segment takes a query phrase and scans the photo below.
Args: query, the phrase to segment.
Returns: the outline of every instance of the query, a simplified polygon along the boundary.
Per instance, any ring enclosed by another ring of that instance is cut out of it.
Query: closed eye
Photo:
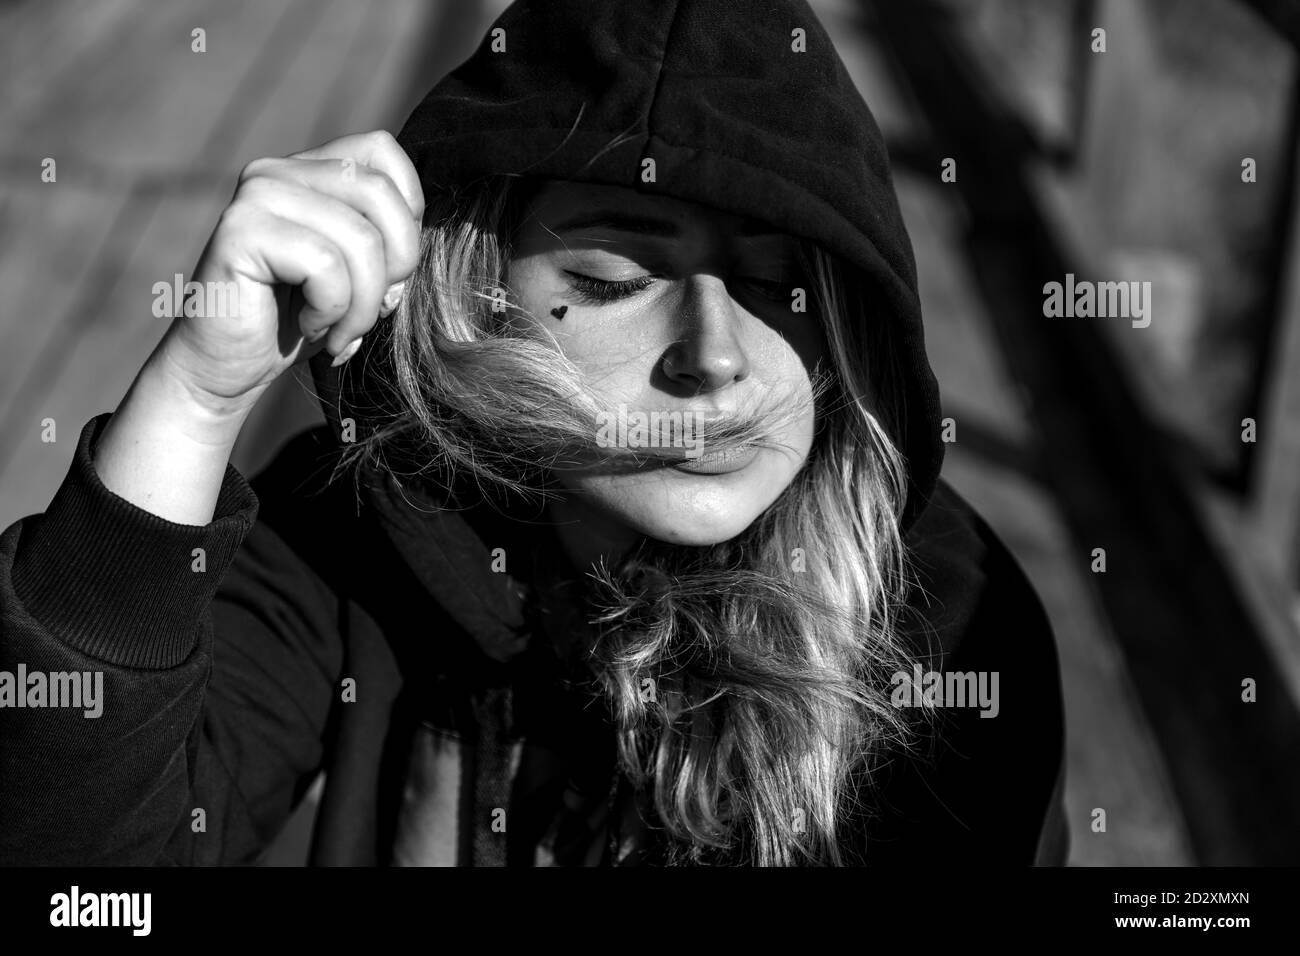
[[[565,274],[571,278],[570,284],[580,301],[595,304],[604,304],[632,296],[654,283],[656,277],[652,275],[641,276],[633,279],[613,281],[600,279],[566,270]]]
[[[795,284],[771,280],[765,280],[752,277],[740,277],[738,281],[754,287],[765,297],[773,300],[786,301],[790,298],[795,288]]]
[[[604,304],[633,296],[653,284],[658,277],[654,275],[646,275],[627,280],[605,280],[566,270],[565,274],[570,277],[570,285],[579,301],[594,304]],[[736,281],[755,288],[766,299],[785,302],[790,298],[795,288],[794,283],[762,279],[755,277],[738,277]]]

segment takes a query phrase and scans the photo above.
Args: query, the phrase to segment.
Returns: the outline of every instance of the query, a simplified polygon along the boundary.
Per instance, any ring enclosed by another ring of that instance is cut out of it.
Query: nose
[[[682,336],[666,350],[662,362],[664,374],[671,380],[688,388],[696,394],[718,390],[729,384],[742,381],[750,375],[750,361],[739,335],[738,320],[730,294],[722,280],[714,276],[695,276],[689,284],[687,296],[681,310]]]

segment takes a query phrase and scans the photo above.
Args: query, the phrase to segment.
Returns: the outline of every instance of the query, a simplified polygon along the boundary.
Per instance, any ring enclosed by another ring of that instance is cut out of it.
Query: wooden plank
[[[83,277],[99,256],[113,253],[102,245],[128,200],[124,189],[106,193],[78,175],[76,158],[60,153],[57,183],[40,182],[41,160],[50,153],[47,133],[64,121],[57,98],[60,90],[72,90],[66,75],[86,76],[87,68],[108,63],[125,34],[134,28],[132,20],[141,0],[56,0],[46,3],[17,3],[4,7],[0,27],[0,76],[8,93],[0,104],[0,128],[4,129],[0,184],[0,287],[7,291],[0,316],[0,409],[8,408],[25,380],[29,361],[45,347]],[[47,110],[40,126],[22,121]]]
[[[123,16],[98,43],[90,44],[77,60],[54,55],[48,68],[37,66],[19,82],[31,91],[4,120],[7,144],[41,150],[40,155],[76,157],[112,166],[118,148],[139,138],[150,120],[157,103],[170,94],[169,71],[179,51],[190,57],[187,24],[193,20],[194,0],[171,4],[150,6],[147,11],[123,8]],[[60,8],[57,2],[50,7],[54,13]]]
[[[0,128],[18,128],[20,118],[31,118],[40,108],[58,108],[60,95],[75,95],[73,87],[67,83],[67,76],[94,76],[95,64],[111,64],[114,53],[138,27],[144,0],[34,0],[30,2],[13,4],[13,9],[27,11],[21,22],[12,26],[0,24],[0,85],[7,92],[0,106]],[[6,138],[4,149],[12,149],[17,144]]]
[[[341,94],[348,97],[350,88],[363,86],[377,67],[375,60],[356,60],[349,55],[357,35],[386,28],[390,2],[360,5],[327,0],[314,22],[302,26],[301,45],[282,54],[288,59],[275,85],[258,89],[259,108],[240,123],[229,145],[238,165],[260,156],[281,156],[318,144],[315,135],[321,115],[337,107],[333,101]],[[225,172],[233,189],[238,168]]]
[[[401,0],[385,0],[380,4],[367,6],[368,14],[353,24],[341,57],[346,69],[340,69],[333,77],[308,130],[304,131],[300,144],[294,148],[321,143],[346,134],[371,130],[381,126],[372,111],[371,104],[385,101],[407,83],[409,66],[408,56],[422,46],[439,11],[447,8]]]
[[[195,223],[213,221],[220,207],[214,197],[173,196],[159,206],[130,202],[116,224],[129,223],[139,230],[130,242],[120,237],[90,267],[73,296],[73,309],[89,321],[65,323],[58,336],[51,337],[5,420],[4,441],[9,458],[0,487],[0,523],[6,525],[24,515],[42,511],[67,470],[79,428],[90,416],[114,409],[168,321],[151,317],[152,284],[173,271],[188,272],[196,241]],[[57,442],[48,445],[40,440],[40,421],[49,416],[57,422]],[[96,295],[106,269],[115,270],[114,281]]]
[[[152,135],[141,128],[158,121],[151,102],[129,103],[101,118],[98,126],[81,126],[59,111],[43,112],[40,126],[23,133],[21,129],[9,140],[24,146],[24,176],[49,154],[58,160],[59,182],[50,185],[23,179],[10,187],[41,191],[26,193],[26,199],[50,201],[49,223],[40,223],[38,207],[30,210],[36,221],[6,222],[4,229],[23,229],[22,257],[7,261],[3,269],[16,280],[10,289],[24,285],[18,305],[34,296],[41,300],[32,314],[39,317],[40,333],[6,336],[7,347],[0,356],[4,417],[0,419],[0,434],[11,428],[11,414],[26,424],[24,401],[40,404],[43,390],[51,387],[70,347],[62,339],[75,338],[78,328],[104,313],[98,298],[116,278],[133,244],[149,221],[156,198],[146,190],[135,191],[140,173],[125,167],[125,175],[106,178],[97,174],[106,158],[138,151],[141,139],[155,144],[159,159],[182,170],[200,154],[217,152],[221,143],[210,144],[212,116],[213,78],[212,71],[185,74],[193,53],[159,40],[177,24],[193,20],[194,0],[170,6],[172,17],[149,17],[106,62],[93,61],[100,74],[97,84],[87,84],[75,61],[64,64],[76,81],[58,76],[50,78],[51,90],[82,85],[137,88],[142,76],[177,99],[189,100],[185,85],[163,82],[169,69],[199,87],[200,100],[188,114],[168,119],[169,127],[153,127]],[[243,15],[244,32],[254,39],[265,32],[268,12],[283,16],[287,5],[282,3],[228,8]],[[230,82],[237,82],[261,47],[252,43],[235,47],[236,56],[225,56]],[[63,311],[53,312],[69,283],[68,272],[88,262],[96,265],[84,278],[80,296],[63,302]],[[65,203],[99,191],[117,198],[86,203],[86,221],[78,223]],[[33,320],[13,313],[0,316],[0,330]],[[0,446],[0,474],[12,451]],[[106,238],[103,247],[87,244],[90,235]],[[94,216],[112,215],[107,222]]]
[[[0,219],[0,288],[6,290],[0,310],[0,410],[14,407],[23,391],[39,384],[29,380],[36,357],[42,354],[59,332],[61,319],[72,308],[95,273],[118,269],[130,248],[128,237],[114,232],[113,225],[124,223],[123,213],[130,200],[129,193],[88,188],[73,182],[41,183],[36,159],[31,159],[23,181],[8,180],[4,214]]]
[[[155,69],[158,83],[171,89],[151,105],[131,106],[131,115],[142,134],[119,144],[117,158],[135,170],[171,173],[180,168],[201,168],[217,188],[232,188],[240,167],[255,156],[273,154],[282,139],[266,132],[275,122],[292,131],[297,112],[315,110],[317,97],[311,96],[284,110],[286,87],[309,88],[313,79],[317,84],[342,66],[332,59],[339,49],[328,29],[342,3],[338,0],[280,0],[274,4],[262,3],[238,6],[239,18],[223,15],[224,6],[206,10],[208,53],[189,54],[188,37],[181,51],[169,51],[168,62]],[[192,134],[177,136],[183,130],[193,130]]]
[[[1276,339],[1265,378],[1263,405],[1257,417],[1258,462],[1250,505],[1255,534],[1280,582],[1293,594],[1300,589],[1300,373],[1300,281],[1300,187],[1294,188],[1288,216],[1287,249],[1282,264]],[[1294,183],[1300,182],[1300,149],[1295,149],[1293,166],[1288,172]],[[1295,86],[1291,106],[1293,114],[1300,115],[1300,86]]]
[[[209,189],[195,198],[180,196],[186,210],[179,212],[180,234],[168,223],[161,233],[150,232],[165,194],[144,188],[130,193],[110,226],[108,243],[91,255],[92,269],[84,275],[66,311],[52,320],[57,330],[47,336],[16,339],[22,347],[4,360],[20,373],[15,397],[0,420],[0,473],[6,476],[0,516],[8,519],[43,508],[71,453],[53,458],[31,427],[32,416],[54,418],[65,425],[114,407],[163,329],[151,313],[153,283],[179,272],[188,275],[229,191]],[[228,130],[239,116],[253,117],[264,103],[255,86],[276,73],[257,64],[268,62],[283,70],[283,51],[296,30],[301,33],[307,2],[232,6],[225,35],[243,34],[245,42],[229,42],[219,71],[227,80],[227,89],[211,90],[211,73],[176,68],[173,73],[201,86],[192,99],[185,83],[163,84],[174,98],[216,106],[233,97],[239,104],[218,110],[195,109],[174,139],[161,138],[179,163],[204,153],[226,169],[234,159]],[[141,48],[125,47],[111,72],[132,87],[131,63],[145,61],[142,71],[160,81],[166,78],[166,65],[191,56],[189,48],[167,43],[162,54],[149,58]],[[125,140],[110,137],[100,142],[93,129],[81,131],[89,140],[65,140],[69,156],[94,155]],[[149,123],[128,110],[103,122],[104,132],[129,138]],[[141,30],[148,48],[158,39],[152,30]],[[8,473],[7,462],[22,462],[19,474]],[[161,240],[141,239],[148,235],[165,236]],[[192,14],[179,5],[188,23]]]

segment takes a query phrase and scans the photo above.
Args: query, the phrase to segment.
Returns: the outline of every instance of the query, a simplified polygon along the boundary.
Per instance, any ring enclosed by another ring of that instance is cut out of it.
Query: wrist
[[[203,445],[232,447],[264,388],[259,388],[239,396],[227,397],[213,394],[196,386],[163,343],[145,364],[131,388],[131,393],[137,393],[150,405],[158,408],[171,429],[179,432],[195,443]]]
[[[204,525],[212,520],[228,462],[247,412],[197,401],[185,385],[166,373],[163,367],[149,362],[141,370],[91,450],[92,463],[105,488],[147,512],[179,524]]]

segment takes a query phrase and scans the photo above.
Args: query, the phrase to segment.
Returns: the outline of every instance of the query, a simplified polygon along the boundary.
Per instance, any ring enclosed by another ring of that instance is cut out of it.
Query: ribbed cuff
[[[33,527],[24,530],[13,561],[13,588],[32,617],[70,647],[111,664],[142,669],[175,667],[191,653],[199,637],[198,624],[238,549],[257,518],[258,500],[245,478],[228,463],[211,523],[204,525],[180,525],[143,510],[104,486],[93,466],[92,451],[112,413],[104,413],[89,420],[82,429],[70,469],[44,514],[28,519]],[[206,571],[194,571],[195,549],[203,549]]]

